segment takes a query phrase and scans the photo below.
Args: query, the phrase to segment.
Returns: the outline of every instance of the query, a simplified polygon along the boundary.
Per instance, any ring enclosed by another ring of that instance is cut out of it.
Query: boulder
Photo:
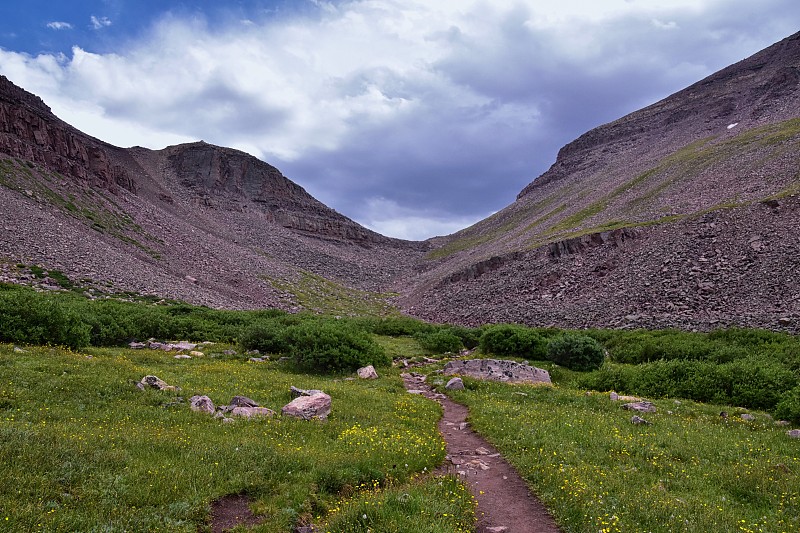
[[[152,375],[146,375],[136,386],[142,390],[148,387],[153,388],[164,391],[177,391],[182,390],[178,387],[174,386],[168,384],[156,376]]]
[[[305,420],[309,420],[313,418],[326,419],[331,410],[331,397],[323,392],[319,392],[309,396],[301,396],[296,398],[282,408],[281,413],[285,416],[289,416]]]
[[[290,386],[290,391],[292,398],[296,398],[304,396],[311,396],[320,393],[324,392],[320,390],[312,389],[306,390],[298,388],[294,386]]]
[[[611,401],[638,402],[642,399],[634,396],[620,395],[613,391],[608,394]]]
[[[651,402],[645,401],[635,402],[629,403],[622,405],[623,409],[631,410],[639,412],[652,413],[656,413],[656,407]]]
[[[238,396],[234,396],[230,402],[230,406],[237,407],[259,407],[259,404],[253,400],[247,397],[236,395]]]
[[[747,413],[745,413],[740,415],[740,418],[746,421],[753,421],[755,420],[755,416],[751,414]]]
[[[546,370],[515,362],[506,360],[482,359],[474,359],[472,360],[457,360],[448,362],[443,369],[444,375],[460,375],[472,377],[478,379],[516,383],[539,383],[552,384],[549,374]]]
[[[193,358],[189,355],[185,354],[178,354],[173,357],[176,359],[189,359]]]
[[[379,376],[373,366],[374,365],[368,365],[368,366],[360,368],[356,371],[360,379],[378,379]]]
[[[229,414],[234,417],[246,418],[267,417],[271,417],[277,414],[273,410],[263,407],[251,407],[241,406],[239,407],[233,407],[233,409],[229,411]]]
[[[182,350],[193,350],[196,348],[197,344],[188,342],[189,341],[179,341],[181,342],[171,344],[173,345],[170,346],[175,349]]]
[[[215,412],[215,407],[212,401],[208,396],[202,395],[196,395],[191,397],[189,401],[190,407],[193,411],[201,412],[205,412],[211,414]]]
[[[633,415],[630,420],[632,424],[637,425],[650,425],[651,423],[643,418],[638,416],[639,415]]]
[[[451,390],[464,390],[464,385],[462,379],[458,377],[454,377],[449,380],[445,386],[446,389]]]
[[[189,355],[193,357],[203,357],[205,354],[203,352],[199,351],[195,351],[193,350],[192,352],[191,350]]]
[[[786,432],[787,435],[791,438],[793,438],[800,439],[800,429],[794,429]]]
[[[134,349],[143,349],[147,346],[145,343],[137,342],[134,341],[129,343],[129,348]]]

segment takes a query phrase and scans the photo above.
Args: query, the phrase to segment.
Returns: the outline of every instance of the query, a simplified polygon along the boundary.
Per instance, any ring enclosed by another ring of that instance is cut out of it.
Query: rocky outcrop
[[[444,375],[452,375],[456,374],[481,379],[514,383],[551,384],[549,373],[545,370],[525,364],[505,360],[483,359],[475,359],[473,360],[456,360],[448,362],[443,369]]]
[[[284,406],[281,410],[282,415],[306,420],[317,419],[326,419],[329,415],[331,411],[331,397],[323,392],[319,392],[308,396],[301,396],[296,398]]]
[[[112,151],[118,150],[78,131],[56,118],[42,100],[18,88],[4,76],[0,75],[0,153],[42,165],[65,176],[79,179],[88,184],[112,190],[116,187],[122,187],[135,193],[136,185],[129,171],[113,161]]]

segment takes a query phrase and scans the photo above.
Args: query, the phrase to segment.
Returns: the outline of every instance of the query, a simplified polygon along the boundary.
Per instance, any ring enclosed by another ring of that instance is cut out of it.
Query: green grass
[[[204,357],[181,362],[165,352],[94,348],[79,353],[53,348],[27,348],[25,353],[16,353],[9,344],[0,347],[0,531],[208,531],[210,502],[224,495],[244,493],[253,498],[252,510],[266,519],[255,531],[288,532],[297,523],[323,520],[330,515],[331,531],[360,531],[361,516],[366,513],[375,531],[463,531],[471,519],[472,503],[461,497],[453,502],[441,501],[442,491],[463,492],[454,481],[416,476],[436,466],[444,457],[444,445],[434,426],[441,412],[436,404],[405,392],[396,372],[387,372],[375,381],[353,381],[288,372],[278,363],[253,364],[241,359]],[[227,403],[234,394],[242,394],[276,410],[290,400],[289,386],[323,389],[333,397],[333,411],[326,423],[280,418],[224,424],[207,415],[193,412],[177,398],[206,393],[216,404]],[[184,389],[180,392],[138,391],[132,384],[150,373]],[[428,509],[431,515],[404,516],[418,508]],[[420,529],[392,525],[416,523]]]
[[[726,407],[668,400],[656,401],[659,413],[643,415],[653,425],[640,427],[630,423],[631,413],[608,399],[607,395],[588,395],[583,390],[555,387],[516,386],[467,380],[467,390],[449,394],[470,407],[470,423],[506,455],[555,516],[565,532],[688,532],[797,531],[800,527],[800,457],[797,441],[787,438],[784,428],[776,428],[766,415],[757,413],[755,422],[745,422],[736,415],[743,411]],[[732,412],[727,422],[718,415],[723,408]]]
[[[322,314],[344,316],[390,316],[399,315],[399,311],[389,300],[395,294],[370,292],[351,288],[313,273],[301,270],[298,280],[281,280],[262,276],[265,280],[269,281],[275,288],[290,293],[294,298],[297,304],[307,311]]]

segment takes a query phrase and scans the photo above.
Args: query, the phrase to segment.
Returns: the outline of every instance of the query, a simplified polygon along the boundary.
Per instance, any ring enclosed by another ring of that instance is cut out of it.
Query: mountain
[[[398,271],[414,262],[429,246],[380,236],[320,203],[274,167],[244,153],[199,142],[154,151],[139,147],[122,149],[90,137],[58,119],[42,101],[0,76],[0,245],[0,274],[9,280],[30,277],[30,270],[17,265],[38,266],[59,272],[91,294],[126,293],[149,294],[223,307],[296,307],[296,288],[300,283],[323,284],[317,291],[380,291]]]
[[[537,325],[708,329],[736,324],[800,332],[800,86],[800,32],[653,105],[591,130],[561,149],[553,166],[521,191],[515,202],[485,220],[452,235],[423,242],[400,241],[376,234],[318,202],[274,167],[242,152],[199,142],[156,150],[115,147],[82,133],[57,118],[42,101],[0,76],[0,279],[44,285],[74,285],[89,294],[146,294],[229,308],[277,307],[349,312],[382,312],[393,304],[412,315],[436,321],[477,325],[490,322],[516,322]]]
[[[800,32],[649,107],[589,131],[561,149],[552,167],[522,190],[513,204],[473,226],[440,241],[419,267],[401,304],[415,314],[429,319],[474,324],[503,321],[588,327],[592,326],[709,328],[732,324],[796,328],[800,317],[800,243],[796,234],[800,217]]]

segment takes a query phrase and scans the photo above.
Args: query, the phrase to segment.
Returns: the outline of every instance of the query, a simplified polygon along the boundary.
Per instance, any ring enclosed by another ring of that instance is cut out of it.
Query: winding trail
[[[467,408],[434,391],[425,381],[425,377],[418,374],[402,374],[406,389],[438,402],[443,406],[444,414],[438,425],[439,430],[446,442],[447,457],[439,472],[459,475],[468,486],[477,503],[477,533],[561,533],[546,509],[536,497],[531,494],[526,484],[514,468],[487,441],[470,429],[466,420],[468,413]]]

